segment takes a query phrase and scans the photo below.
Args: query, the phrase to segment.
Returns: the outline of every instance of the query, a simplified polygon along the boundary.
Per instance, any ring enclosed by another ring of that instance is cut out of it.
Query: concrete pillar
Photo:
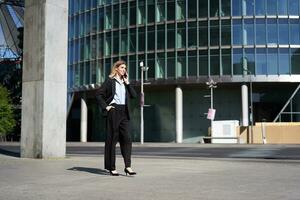
[[[86,102],[84,98],[81,98],[81,115],[80,132],[80,142],[87,142],[87,124],[88,114],[87,116],[88,111]]]
[[[242,104],[242,126],[248,126],[249,124],[249,111],[248,107],[249,109],[248,98],[248,86],[245,84],[243,84],[241,88]]]
[[[183,95],[182,90],[180,86],[177,86],[176,89],[176,143],[182,143],[183,137]]]
[[[33,0],[25,0],[24,31],[24,47],[22,102],[21,150],[21,157],[34,158],[65,157],[66,141],[66,117],[67,83],[67,62],[68,20],[68,0],[45,0],[41,1]]]

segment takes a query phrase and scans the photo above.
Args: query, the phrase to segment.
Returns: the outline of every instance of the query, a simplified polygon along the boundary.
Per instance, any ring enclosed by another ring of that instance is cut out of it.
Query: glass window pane
[[[204,18],[208,17],[208,1],[198,1],[199,9],[199,16],[200,18]]]
[[[121,48],[120,53],[127,53],[127,48],[128,46],[127,41],[127,37],[128,33],[127,35],[127,30],[122,30],[121,35]]]
[[[295,16],[299,15],[299,0],[290,0],[288,1],[289,5],[288,4],[289,11],[289,15],[295,15]]]
[[[97,22],[98,26],[98,31],[102,31],[104,28],[104,23],[105,25],[104,20],[104,9],[102,8],[101,7],[98,11],[98,24]]]
[[[225,75],[231,75],[231,50],[229,49],[222,49],[222,74]]]
[[[267,73],[267,62],[266,53],[266,49],[257,49],[256,52],[256,74],[259,75],[266,75]]]
[[[136,56],[129,56],[129,64],[128,68],[129,74],[130,79],[135,80],[136,80],[136,70],[137,64],[136,60],[137,60]]]
[[[278,0],[278,15],[287,15],[287,8],[288,0]]]
[[[165,54],[163,53],[158,53],[157,56],[155,71],[155,77],[158,78],[164,78],[165,74]]]
[[[268,34],[267,32],[268,40],[268,44],[276,44],[278,43],[277,40],[278,33],[277,28],[277,24],[275,19],[267,19],[267,28]]]
[[[189,22],[188,27],[188,47],[191,48],[196,48],[197,46],[197,23],[195,22]]]
[[[275,49],[271,48],[272,49],[268,49],[267,59],[268,73],[270,75],[274,74],[278,74],[278,54],[277,50],[279,49]]]
[[[96,59],[97,51],[97,39],[96,35],[94,35],[92,36],[91,45],[91,59]]]
[[[157,28],[157,49],[164,49],[165,47],[165,26],[163,25],[158,25]]]
[[[137,24],[144,24],[145,22],[145,1],[143,0],[142,1],[138,1],[138,5],[137,16]]]
[[[241,20],[233,20],[233,45],[242,45],[242,25]]]
[[[98,58],[104,57],[103,56],[103,34],[99,34],[98,36],[98,40],[96,41],[98,41],[97,54]]]
[[[176,68],[175,61],[175,53],[173,52],[169,52],[171,53],[167,53],[167,75],[169,79],[169,77],[171,78],[175,77],[175,66]]]
[[[289,44],[289,31],[288,20],[286,19],[279,19],[279,44]]]
[[[219,15],[219,0],[210,0],[210,17],[218,17]]]
[[[138,33],[138,50],[141,51],[145,51],[145,29],[146,28],[143,27],[139,28]]]
[[[248,16],[253,16],[254,14],[254,0],[246,0],[245,4],[244,4],[246,7],[246,13],[243,14],[246,14]]]
[[[231,5],[230,7],[231,0],[221,0],[221,10],[220,15],[221,17],[226,16],[230,16],[231,14]]]
[[[200,47],[204,47],[208,46],[208,37],[207,30],[208,32],[207,22],[205,21],[200,21],[199,24],[199,45]]]
[[[149,26],[148,29],[148,39],[147,37],[148,43],[147,42],[148,47],[148,51],[149,49],[150,51],[155,49],[155,41],[154,43],[155,39],[155,35],[154,26]]]
[[[177,45],[177,48],[185,48],[186,44],[185,45],[186,37],[186,31],[185,24],[184,22],[182,23],[178,23],[177,26],[177,30],[178,28],[176,36]]]
[[[111,45],[111,33],[110,32],[106,34],[105,45],[105,56],[107,56],[111,55],[111,48],[112,50]]]
[[[243,63],[243,56],[242,49],[233,49],[233,58],[232,62],[233,66],[233,74],[235,75],[239,75],[243,74],[243,65],[242,67]]]
[[[84,74],[85,76],[84,69],[84,63],[81,63],[80,66],[79,83],[80,85],[84,85],[85,83],[84,78],[85,80],[85,78]]]
[[[263,19],[256,19],[256,44],[261,45],[266,44],[266,29],[265,20]]]
[[[181,52],[177,52],[177,77],[185,77],[186,75],[186,52],[184,51],[179,51]]]
[[[188,54],[188,76],[197,76],[197,51],[189,51]]]
[[[210,21],[210,45],[213,46],[218,46],[219,44],[219,21],[217,21],[213,20],[215,21]]]
[[[85,30],[85,34],[89,34],[91,30],[91,12],[88,12],[84,15],[86,15]]]
[[[113,31],[113,54],[118,54],[119,52],[119,31],[115,31],[114,33]]]
[[[277,15],[277,0],[267,0],[267,15]]]
[[[121,27],[127,27],[128,19],[128,8],[127,3],[123,3],[122,5],[121,3]]]
[[[279,74],[288,74],[290,73],[289,54],[289,49],[285,48],[287,49],[279,49]]]
[[[166,17],[165,10],[165,1],[163,0],[158,0],[157,2],[156,13],[157,11],[156,18],[156,22],[158,22],[165,21]]]
[[[85,66],[85,84],[90,84],[90,64],[88,61]]]
[[[176,7],[177,11],[176,9],[176,18],[177,20],[184,19],[185,19],[186,13],[185,14],[186,9],[185,8],[186,4],[185,6],[185,0],[177,0]]]
[[[130,28],[130,33],[129,44],[129,48],[130,46],[129,50],[131,53],[134,52],[136,52],[137,48],[136,50],[136,28],[132,28],[131,30]]]
[[[201,50],[199,52],[199,75],[206,76],[208,75],[208,51],[204,50],[205,51]]]
[[[111,7],[107,7],[106,9],[105,18],[105,29],[109,29],[112,28],[112,18]]]
[[[148,23],[151,23],[155,21],[155,14],[154,10],[155,12],[155,7],[154,0],[149,0],[147,1],[148,7]]]
[[[255,74],[255,58],[254,49],[251,48],[247,49],[249,48],[245,49],[245,56],[244,60],[245,58],[243,65],[243,70],[246,69],[250,71],[246,72],[244,72],[248,74],[252,73],[250,74]]]
[[[299,33],[300,35],[299,20],[297,19],[290,19],[290,43],[294,45],[297,44],[297,45],[300,44],[300,38]]]
[[[79,36],[83,37],[82,36],[84,35],[85,21],[85,15],[83,14],[78,16],[81,18],[79,18],[80,22],[79,20],[80,29],[80,33]]]
[[[91,25],[92,23],[91,28],[92,33],[95,33],[97,30],[97,12],[98,11],[94,10],[92,12],[92,22]]]
[[[232,0],[232,12],[233,16],[241,16],[242,14],[242,1],[240,0]]]
[[[219,55],[219,50],[211,50],[210,53],[210,75],[218,75],[220,74],[220,70]]]
[[[197,16],[197,0],[189,0],[188,3],[188,18],[196,18]]]
[[[148,53],[147,62],[147,66],[149,67],[147,71],[147,77],[150,78],[155,78],[155,55],[154,53],[150,53],[149,55]]]
[[[175,48],[175,25],[173,24],[168,24],[167,27],[167,39],[168,37],[167,43],[167,47],[168,49],[173,48]]]
[[[253,27],[254,22],[253,19],[245,19],[244,24],[245,29],[244,36],[245,36],[244,41],[244,45],[253,45],[254,43],[254,25]]]
[[[261,16],[266,14],[265,5],[265,0],[256,0],[255,3],[255,15],[259,15]]]
[[[300,74],[300,49],[291,49],[291,66],[292,74]]]
[[[119,5],[114,5],[113,8],[113,27],[115,28],[119,28]]]
[[[136,2],[134,1],[135,2],[130,2],[130,25],[135,25],[136,23]]]
[[[175,1],[173,0],[168,0],[167,3],[167,20],[175,20]]]

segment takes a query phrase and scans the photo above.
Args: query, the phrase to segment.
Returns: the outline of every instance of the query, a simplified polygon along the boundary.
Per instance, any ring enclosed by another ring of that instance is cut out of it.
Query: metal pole
[[[141,130],[141,144],[145,143],[144,142],[144,117],[143,113],[144,101],[143,83],[143,74],[144,68],[143,70],[144,65],[143,67],[143,62],[140,63],[141,71],[141,95],[140,110],[141,123],[140,126],[141,124],[140,130],[141,128],[140,132]]]

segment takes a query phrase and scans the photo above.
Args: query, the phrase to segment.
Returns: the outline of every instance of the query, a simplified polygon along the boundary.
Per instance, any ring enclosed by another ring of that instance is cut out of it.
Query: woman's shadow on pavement
[[[106,170],[101,169],[97,168],[81,167],[73,167],[66,170],[76,171],[85,172],[86,172],[99,175],[106,175],[106,176],[110,175],[108,171]]]

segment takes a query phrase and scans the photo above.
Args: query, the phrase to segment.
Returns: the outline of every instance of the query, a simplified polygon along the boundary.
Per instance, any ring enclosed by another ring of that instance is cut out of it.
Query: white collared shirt
[[[110,105],[114,103],[120,105],[125,105],[126,103],[126,92],[125,85],[124,81],[119,79],[120,78],[115,77],[114,78],[116,81],[115,90],[115,94],[113,99],[111,103],[110,104]]]

